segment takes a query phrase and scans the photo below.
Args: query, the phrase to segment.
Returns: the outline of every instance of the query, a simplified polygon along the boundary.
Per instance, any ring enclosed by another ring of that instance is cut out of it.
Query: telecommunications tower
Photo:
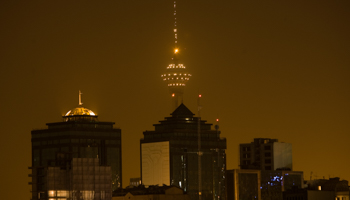
[[[187,82],[191,76],[192,75],[187,72],[185,65],[179,63],[178,54],[179,54],[179,50],[177,46],[177,39],[178,32],[177,23],[176,2],[175,0],[174,2],[174,25],[173,29],[174,35],[174,52],[171,65],[170,63],[165,73],[161,75],[162,79],[166,82],[170,92],[172,100],[172,107],[174,110],[183,102],[183,98],[184,88],[185,87]]]

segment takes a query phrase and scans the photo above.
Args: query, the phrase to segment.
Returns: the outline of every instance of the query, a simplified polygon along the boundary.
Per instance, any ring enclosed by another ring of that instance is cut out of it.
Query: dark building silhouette
[[[237,169],[233,170],[227,170],[227,199],[230,200],[250,199],[259,200],[283,200],[283,192],[292,188],[293,187],[297,187],[301,188],[303,183],[303,172],[294,171],[272,170],[263,170],[241,169]]]
[[[127,199],[134,200],[134,199],[141,200],[148,200],[152,199],[161,200],[191,200],[188,194],[185,194],[183,190],[175,186],[150,186],[146,188],[144,185],[139,185],[137,186],[133,186],[123,189],[119,189],[113,192],[113,196],[112,200],[123,200]]]
[[[247,170],[236,169],[232,170],[227,170],[226,178],[227,188],[227,200],[238,200],[242,199],[253,200],[261,200],[261,171],[259,170]]]
[[[292,145],[289,143],[278,142],[278,139],[262,138],[255,138],[252,143],[240,144],[240,169],[250,169],[271,170],[275,170],[279,169],[288,170],[292,170]]]
[[[261,200],[283,200],[283,192],[292,188],[293,187],[302,187],[303,183],[303,172],[299,171],[291,171],[292,167],[292,145],[289,143],[284,143],[280,142],[276,139],[264,138],[255,138],[252,143],[242,144],[239,145],[240,155],[240,167],[241,169],[227,170],[227,194],[228,200],[250,199]]]
[[[87,159],[91,158],[95,159],[90,163],[86,160],[80,160],[87,163],[81,165],[91,166],[90,169],[95,168],[101,171],[103,166],[110,166],[110,173],[106,167],[102,169],[107,171],[111,177],[110,179],[106,178],[107,182],[104,184],[108,184],[114,190],[122,186],[121,151],[121,130],[113,128],[114,122],[102,122],[98,121],[98,117],[90,110],[81,106],[80,102],[78,107],[71,110],[63,117],[63,122],[47,123],[48,128],[41,130],[34,130],[31,132],[32,140],[32,171],[32,199],[49,199],[49,191],[53,193],[55,189],[51,188],[48,184],[50,177],[47,172],[55,168],[57,169],[66,170],[67,174],[72,172],[72,163],[76,158]],[[66,191],[74,190],[71,179],[67,186]],[[104,174],[101,172],[94,171],[95,174]],[[70,177],[77,177],[67,175],[67,179]],[[83,176],[78,176],[77,179],[81,178]],[[81,168],[75,168],[79,171]]]
[[[303,185],[303,172],[299,171],[295,171],[275,170],[261,170],[261,199],[264,200],[282,200],[283,198],[283,192],[292,188],[293,187],[297,187],[301,188]]]
[[[198,170],[198,127],[200,127],[201,143],[201,168],[202,189],[201,196],[203,200],[225,199],[225,184],[226,156],[225,152],[226,146],[226,138],[220,138],[220,132],[217,126],[215,130],[211,130],[211,125],[204,120],[200,120],[182,103],[171,115],[171,117],[167,117],[158,124],[154,125],[155,131],[144,131],[144,138],[140,140],[141,146],[141,174],[142,184],[146,185],[170,185],[179,187],[189,194],[192,200],[198,199],[198,191],[199,193],[198,182],[199,177]]]
[[[337,177],[333,178],[328,179],[330,180],[324,179],[318,179],[305,181],[305,188],[298,187],[294,187],[289,189],[283,193],[283,200],[292,200],[296,199],[305,200],[349,200],[349,188],[347,180],[341,180]]]

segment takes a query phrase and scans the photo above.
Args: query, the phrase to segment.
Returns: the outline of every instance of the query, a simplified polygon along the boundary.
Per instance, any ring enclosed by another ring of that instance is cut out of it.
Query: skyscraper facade
[[[79,102],[79,106],[71,110],[64,115],[62,122],[51,123],[47,123],[48,128],[41,130],[34,130],[31,132],[32,148],[32,177],[32,199],[55,199],[49,198],[50,185],[47,184],[49,178],[47,172],[51,170],[55,167],[59,169],[65,169],[67,173],[72,169],[74,158],[89,159],[95,158],[90,165],[97,169],[102,169],[96,166],[110,166],[110,184],[113,190],[122,187],[121,148],[121,130],[113,127],[114,122],[104,122],[98,121],[97,115],[92,111],[83,107]],[[68,190],[73,190],[73,185],[67,185]],[[109,168],[103,168],[105,171]]]
[[[190,195],[192,200],[199,199],[199,194],[202,200],[225,199],[225,191],[226,151],[226,138],[220,138],[220,132],[217,126],[215,130],[211,130],[211,125],[204,120],[200,120],[182,103],[171,115],[171,117],[167,117],[158,124],[154,125],[155,131],[144,131],[144,138],[140,140],[141,150],[141,174],[142,184],[147,185],[173,185],[181,188]],[[202,184],[201,191],[199,191],[198,156],[201,155],[201,176]],[[198,152],[198,128],[200,127],[201,152]]]

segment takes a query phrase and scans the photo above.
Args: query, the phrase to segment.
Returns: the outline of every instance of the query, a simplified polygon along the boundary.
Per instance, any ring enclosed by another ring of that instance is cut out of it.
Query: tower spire
[[[178,55],[179,51],[178,46],[178,38],[177,17],[177,2],[178,1],[174,0],[174,8],[173,12],[174,20],[173,30],[174,36],[174,46],[175,48],[173,53],[172,64],[169,65],[165,73],[161,75],[163,81],[167,82],[168,87],[170,92],[173,106],[171,108],[175,110],[183,101],[183,98],[184,88],[191,75],[187,72],[186,68],[183,64],[179,64],[178,59]]]
[[[176,0],[174,2],[174,28],[173,32],[174,30],[174,34],[175,44],[174,42],[175,48],[174,52],[176,55],[177,51],[177,17],[176,13],[177,15],[176,10]]]

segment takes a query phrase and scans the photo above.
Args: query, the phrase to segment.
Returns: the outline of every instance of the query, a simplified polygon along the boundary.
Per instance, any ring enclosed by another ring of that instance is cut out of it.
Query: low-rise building
[[[336,178],[330,178],[329,180],[325,179],[318,179],[305,181],[306,185],[306,188],[294,187],[288,190],[283,193],[283,200],[292,200],[296,199],[305,200],[349,200],[349,190],[348,181],[344,180],[340,180],[337,176]]]
[[[301,188],[303,183],[303,172],[297,171],[273,170],[262,170],[240,169],[233,170],[227,170],[226,176],[227,180],[227,200],[239,200],[243,199],[252,200],[283,200],[283,192],[294,187],[297,187]]]

